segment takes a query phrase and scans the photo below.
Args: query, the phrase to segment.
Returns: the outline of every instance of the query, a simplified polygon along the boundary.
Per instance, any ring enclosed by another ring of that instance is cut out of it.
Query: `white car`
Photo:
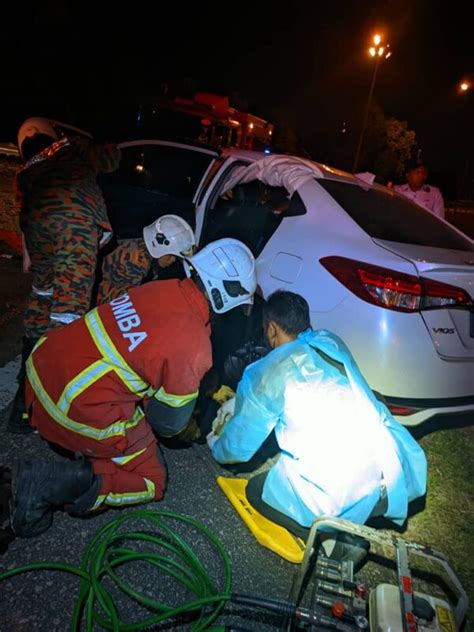
[[[465,418],[474,412],[474,243],[464,233],[388,189],[341,171],[302,158],[231,149],[219,153],[191,145],[161,141],[134,141],[122,144],[123,158],[120,170],[103,181],[112,222],[119,237],[140,236],[142,227],[164,212],[179,213],[194,225],[199,246],[226,235],[244,241],[256,255],[259,291],[264,299],[276,289],[285,289],[302,294],[309,303],[313,328],[329,328],[345,341],[371,387],[383,395],[394,416],[405,425],[415,425],[439,415]]]

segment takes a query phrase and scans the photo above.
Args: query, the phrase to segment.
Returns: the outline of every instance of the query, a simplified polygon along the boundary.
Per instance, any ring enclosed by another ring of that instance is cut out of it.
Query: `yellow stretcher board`
[[[305,550],[305,543],[299,538],[290,533],[287,529],[271,521],[255,510],[253,506],[248,502],[245,491],[248,480],[236,478],[217,477],[217,482],[220,487],[249,529],[260,544],[276,553],[287,561],[298,564],[302,562]]]

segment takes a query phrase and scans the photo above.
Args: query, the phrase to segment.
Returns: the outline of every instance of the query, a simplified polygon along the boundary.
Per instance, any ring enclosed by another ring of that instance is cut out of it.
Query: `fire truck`
[[[141,132],[165,138],[198,142],[217,148],[231,147],[260,150],[267,148],[271,145],[274,126],[266,120],[246,112],[241,112],[231,106],[227,97],[209,93],[197,92],[192,99],[177,97],[170,98],[162,97],[150,101],[141,105],[137,117],[137,125]]]

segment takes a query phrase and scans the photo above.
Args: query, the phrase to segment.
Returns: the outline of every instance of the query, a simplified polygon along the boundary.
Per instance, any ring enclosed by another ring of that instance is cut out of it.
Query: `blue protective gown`
[[[338,336],[326,330],[305,330],[298,338],[275,349],[262,359],[248,366],[238,386],[234,414],[212,448],[213,458],[222,463],[244,462],[250,459],[274,428],[281,451],[278,460],[269,472],[264,485],[262,498],[269,505],[307,527],[321,514],[341,517],[362,524],[367,520],[380,498],[382,480],[386,488],[388,505],[385,516],[402,525],[407,516],[408,502],[426,493],[427,462],[423,450],[404,427],[393,418],[386,406],[376,399],[346,346]],[[346,375],[320,355],[319,350],[344,366]]]

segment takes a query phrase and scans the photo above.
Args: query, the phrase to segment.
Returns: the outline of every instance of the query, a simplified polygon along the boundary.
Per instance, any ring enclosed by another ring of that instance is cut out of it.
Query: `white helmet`
[[[204,286],[211,303],[213,311],[217,313],[224,313],[241,304],[253,304],[253,295],[257,286],[255,259],[249,248],[241,242],[232,238],[223,238],[210,243],[192,257],[186,257],[184,264],[187,276],[191,273],[189,263],[199,276]]]
[[[27,138],[29,139],[38,134],[39,134],[51,137],[51,144],[59,139],[56,132],[48,119],[40,117],[33,117],[24,121],[20,127],[18,133],[18,145],[21,156],[24,158],[22,148],[23,143]]]
[[[180,257],[193,255],[195,243],[194,233],[188,223],[180,217],[172,214],[168,214],[161,217],[143,229],[143,236],[148,250],[151,256],[155,258],[159,258],[165,255],[174,255]]]

